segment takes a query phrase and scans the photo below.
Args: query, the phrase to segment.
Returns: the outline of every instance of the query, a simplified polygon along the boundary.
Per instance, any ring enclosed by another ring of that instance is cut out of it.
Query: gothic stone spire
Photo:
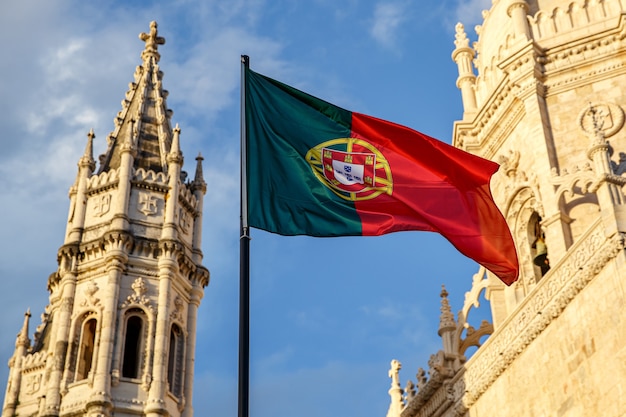
[[[107,138],[108,148],[105,154],[100,158],[101,164],[98,172],[103,172],[119,168],[120,164],[121,147],[126,143],[133,143],[137,152],[132,166],[136,169],[140,168],[157,172],[167,172],[167,156],[171,150],[172,136],[172,130],[170,122],[173,112],[167,108],[166,101],[168,92],[162,88],[163,73],[160,69],[158,64],[160,57],[157,46],[165,44],[165,38],[158,36],[156,21],[150,23],[150,33],[140,33],[139,38],[145,42],[145,49],[141,52],[142,64],[136,68],[133,82],[129,84],[129,88],[122,103],[122,109],[114,119],[115,127]]]

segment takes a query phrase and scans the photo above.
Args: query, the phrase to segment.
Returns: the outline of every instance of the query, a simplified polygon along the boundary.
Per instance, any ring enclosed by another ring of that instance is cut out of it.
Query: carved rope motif
[[[498,377],[553,320],[557,318],[569,303],[602,269],[608,262],[624,250],[624,235],[618,234],[608,239],[604,235],[600,223],[569,254],[536,288],[533,296],[527,298],[521,307],[486,343],[471,359],[465,372],[464,382],[467,386],[462,401],[467,408],[473,405]]]

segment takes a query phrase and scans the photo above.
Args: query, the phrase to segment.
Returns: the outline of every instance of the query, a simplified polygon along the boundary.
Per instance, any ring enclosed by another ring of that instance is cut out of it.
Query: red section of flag
[[[507,223],[492,198],[489,186],[491,176],[499,169],[497,164],[468,153],[403,126],[357,113],[352,113],[352,136],[365,140],[375,146],[388,161],[393,182],[393,195],[382,194],[375,199],[355,201],[355,206],[362,221],[363,235],[380,235],[401,230],[421,230],[438,232],[451,242],[459,251],[489,269],[508,285],[517,279],[519,268],[515,247]]]

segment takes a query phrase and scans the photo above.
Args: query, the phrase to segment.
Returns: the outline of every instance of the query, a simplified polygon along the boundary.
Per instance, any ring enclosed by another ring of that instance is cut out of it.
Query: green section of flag
[[[305,157],[309,150],[328,140],[351,137],[351,112],[345,110],[286,85],[246,69],[245,101],[247,144],[248,223],[253,227],[284,235],[338,236],[345,235],[362,235],[361,222],[353,203],[337,196],[316,177]]]

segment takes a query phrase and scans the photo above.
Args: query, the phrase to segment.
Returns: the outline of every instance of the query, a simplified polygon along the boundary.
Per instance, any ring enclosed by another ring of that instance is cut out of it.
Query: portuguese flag
[[[462,253],[489,269],[508,285],[517,279],[519,266],[513,240],[506,222],[493,200],[489,186],[490,178],[499,169],[497,164],[446,144],[404,126],[346,110],[245,68],[245,111],[248,226],[283,235],[305,235],[323,237],[367,235],[380,235],[399,231],[420,230],[440,233]]]

